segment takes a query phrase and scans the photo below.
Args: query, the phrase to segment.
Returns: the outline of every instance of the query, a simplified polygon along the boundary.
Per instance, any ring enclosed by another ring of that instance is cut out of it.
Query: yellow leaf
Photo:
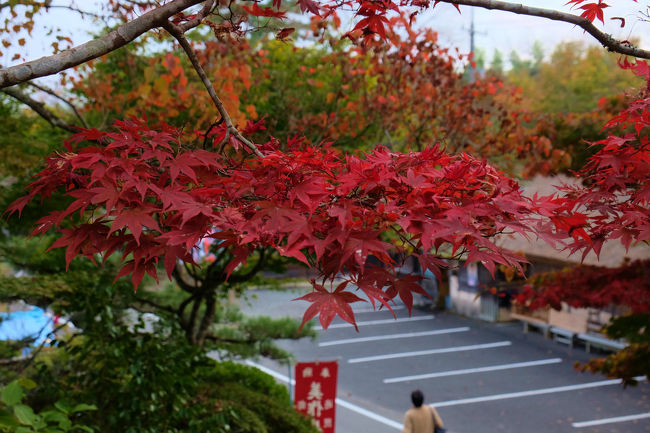
[[[144,74],[145,80],[148,84],[154,81],[156,75],[155,66],[151,65],[146,68],[145,67]]]

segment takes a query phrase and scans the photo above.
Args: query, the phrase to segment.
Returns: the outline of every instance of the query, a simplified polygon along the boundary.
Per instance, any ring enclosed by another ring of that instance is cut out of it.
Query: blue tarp
[[[38,307],[27,307],[26,310],[10,312],[11,313],[0,313],[1,322],[0,323],[0,340],[21,340],[28,337],[35,338],[34,344],[39,345],[44,341],[52,330],[53,320],[47,316],[44,310]]]

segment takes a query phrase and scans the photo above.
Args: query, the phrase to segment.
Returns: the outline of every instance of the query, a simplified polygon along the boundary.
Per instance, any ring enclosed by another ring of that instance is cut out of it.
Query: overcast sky
[[[598,44],[593,38],[570,24],[505,12],[474,8],[475,27],[477,32],[475,39],[476,46],[484,51],[489,62],[495,47],[499,49],[507,59],[510,52],[515,49],[524,59],[529,56],[532,45],[537,40],[543,44],[546,54],[550,53],[555,46],[563,42],[575,40],[584,40],[592,44]],[[610,0],[611,7],[605,10],[606,18],[604,27],[598,21],[597,26],[617,38],[625,40],[631,37],[642,37],[641,47],[650,48],[650,22],[640,22],[640,11],[649,12],[650,0],[641,0],[637,3],[632,0]],[[429,10],[420,15],[417,25],[430,27],[438,31],[442,45],[461,48],[461,52],[469,52],[469,30],[472,8],[461,6],[461,15],[452,5],[441,3],[433,10]],[[89,40],[88,32],[98,28],[90,19],[84,21],[76,14],[53,9],[50,13],[39,18],[39,23],[59,26],[73,38],[75,45]],[[48,35],[37,27],[32,38],[28,38],[28,45],[19,49],[25,61],[51,54],[52,50],[50,44],[54,39],[53,35]],[[520,2],[527,5],[571,12],[565,0],[524,0]],[[102,3],[98,0],[79,0],[76,4],[93,9],[92,4]],[[0,58],[0,64],[5,66],[18,63],[9,61],[14,52]],[[610,20],[614,15],[626,18],[626,28],[619,28],[619,21]],[[4,19],[3,13],[0,13],[0,18]]]
[[[599,44],[595,39],[571,24],[504,12],[461,6],[461,15],[452,5],[440,3],[433,11],[427,11],[419,20],[419,25],[431,27],[438,30],[442,44],[459,47],[464,51],[469,51],[470,42],[469,31],[471,16],[470,10],[474,9],[475,28],[477,32],[475,39],[476,47],[483,49],[489,60],[496,47],[508,58],[508,54],[514,49],[523,57],[529,55],[533,43],[537,40],[543,44],[546,54],[550,53],[556,45],[567,41],[584,40],[591,44]],[[650,22],[639,22],[640,11],[648,12],[650,1],[641,0],[637,3],[632,0],[611,0],[606,2],[612,6],[605,9],[605,26],[599,22],[595,23],[599,29],[611,34],[617,39],[626,40],[632,37],[642,37],[641,47],[646,47],[650,42]],[[565,6],[566,0],[523,0],[515,3],[579,14],[580,10],[571,10],[569,6]],[[624,17],[627,25],[620,29],[620,21],[608,19],[615,16]]]

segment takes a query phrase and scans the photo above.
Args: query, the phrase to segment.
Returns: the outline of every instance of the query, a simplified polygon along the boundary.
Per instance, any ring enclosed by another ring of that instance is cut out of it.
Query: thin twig
[[[60,100],[70,107],[75,115],[84,127],[84,128],[88,128],[87,124],[74,105],[69,101],[56,93],[52,90],[40,85],[33,82],[27,82],[26,84],[31,86],[56,98]]]
[[[51,75],[89,61],[102,56],[130,43],[141,35],[165,22],[171,17],[188,8],[202,2],[202,0],[173,0],[146,13],[141,16],[119,26],[108,34],[80,45],[56,54],[2,69],[0,69],[0,89],[41,77]]]
[[[199,25],[204,18],[211,12],[215,4],[214,0],[210,0],[205,3],[203,7],[196,15],[193,19],[189,21],[178,26],[179,30],[184,33],[189,30]]]
[[[601,43],[607,49],[621,54],[633,56],[639,58],[650,59],[650,51],[638,48],[624,41],[619,41],[615,39],[610,35],[599,30],[594,24],[584,17],[556,10],[532,7],[521,4],[512,3],[495,0],[440,0],[441,3],[448,3],[456,5],[463,5],[475,7],[479,7],[491,10],[499,10],[518,14],[538,17],[570,23],[579,26]]]
[[[134,296],[134,300],[145,305],[148,305],[157,309],[165,311],[176,314],[176,309],[170,306],[159,304],[158,303],[151,300]]]
[[[64,327],[68,325],[67,321],[54,328],[47,336],[48,338],[44,339],[38,347],[34,350],[29,358],[27,358],[25,364],[23,365],[18,373],[20,375],[34,360],[37,356],[42,350],[44,348],[45,344],[50,336],[55,336],[57,332],[64,328]]]
[[[224,120],[228,131],[229,131],[258,157],[263,157],[263,155],[259,150],[255,144],[243,137],[239,131],[235,127],[230,116],[221,100],[217,94],[212,83],[208,77],[191,45],[182,32],[179,27],[170,22],[166,22],[161,26],[166,30],[177,40],[190,60],[194,68],[201,79],[213,102]]]
[[[205,133],[204,135],[203,148],[205,151],[209,135],[210,133],[214,127],[219,126],[222,122],[223,124],[223,117],[216,122],[212,123]]]
[[[70,125],[57,116],[48,109],[47,109],[43,103],[35,100],[30,96],[15,87],[1,89],[0,91],[10,96],[28,106],[40,116],[53,126],[60,128],[73,133],[80,132],[76,128]]]

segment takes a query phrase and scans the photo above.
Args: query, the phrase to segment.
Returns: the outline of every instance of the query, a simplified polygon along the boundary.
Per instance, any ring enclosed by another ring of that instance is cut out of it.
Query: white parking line
[[[403,427],[402,424],[358,406],[340,398],[335,399],[336,404],[358,413],[383,424],[401,431]],[[261,370],[277,379],[286,383],[290,383],[292,386],[296,384],[294,379],[289,380],[287,376],[280,374],[269,368],[246,359],[246,364],[253,366]]]
[[[458,327],[456,328],[450,328],[439,330],[417,332],[396,334],[381,335],[377,336],[353,338],[336,340],[334,341],[322,342],[318,344],[321,347],[345,344],[357,343],[383,340],[409,338],[452,333],[465,332],[471,329],[468,327]]]
[[[511,341],[502,341],[500,342],[452,347],[419,351],[395,353],[391,354],[373,356],[356,358],[352,358],[348,360],[348,363],[357,363],[382,360],[416,356],[465,351],[487,349],[512,345]]]
[[[616,385],[621,383],[621,379],[608,380],[572,385],[548,388],[510,393],[463,399],[431,403],[430,405],[437,408],[441,407],[452,406],[490,401],[516,398],[554,393],[571,391],[590,388],[594,388],[604,386]]]
[[[630,415],[617,417],[607,418],[597,420],[581,422],[572,423],[572,426],[576,428],[588,427],[598,425],[613,423],[623,422],[636,420],[641,419],[650,418],[650,413],[644,413],[642,414]]]
[[[469,374],[483,372],[502,370],[535,366],[553,364],[562,362],[562,358],[554,358],[550,359],[515,363],[482,367],[447,371],[442,372],[407,376],[383,379],[383,383],[393,383],[416,380],[458,375]]]
[[[356,313],[366,313],[384,311],[391,311],[386,307],[385,306],[380,310],[379,311],[379,307],[375,308],[369,307],[364,307],[356,308],[352,307],[355,314]],[[394,311],[402,310],[406,308],[404,305],[395,305],[390,308]]]
[[[428,315],[426,316],[418,316],[407,318],[390,319],[386,319],[366,321],[356,322],[358,327],[359,326],[375,325],[407,322],[427,320],[435,319],[433,315]],[[331,324],[327,329],[340,328],[353,328],[353,325],[349,323],[338,323],[336,324]],[[323,330],[322,326],[314,326],[313,329],[316,330]]]

